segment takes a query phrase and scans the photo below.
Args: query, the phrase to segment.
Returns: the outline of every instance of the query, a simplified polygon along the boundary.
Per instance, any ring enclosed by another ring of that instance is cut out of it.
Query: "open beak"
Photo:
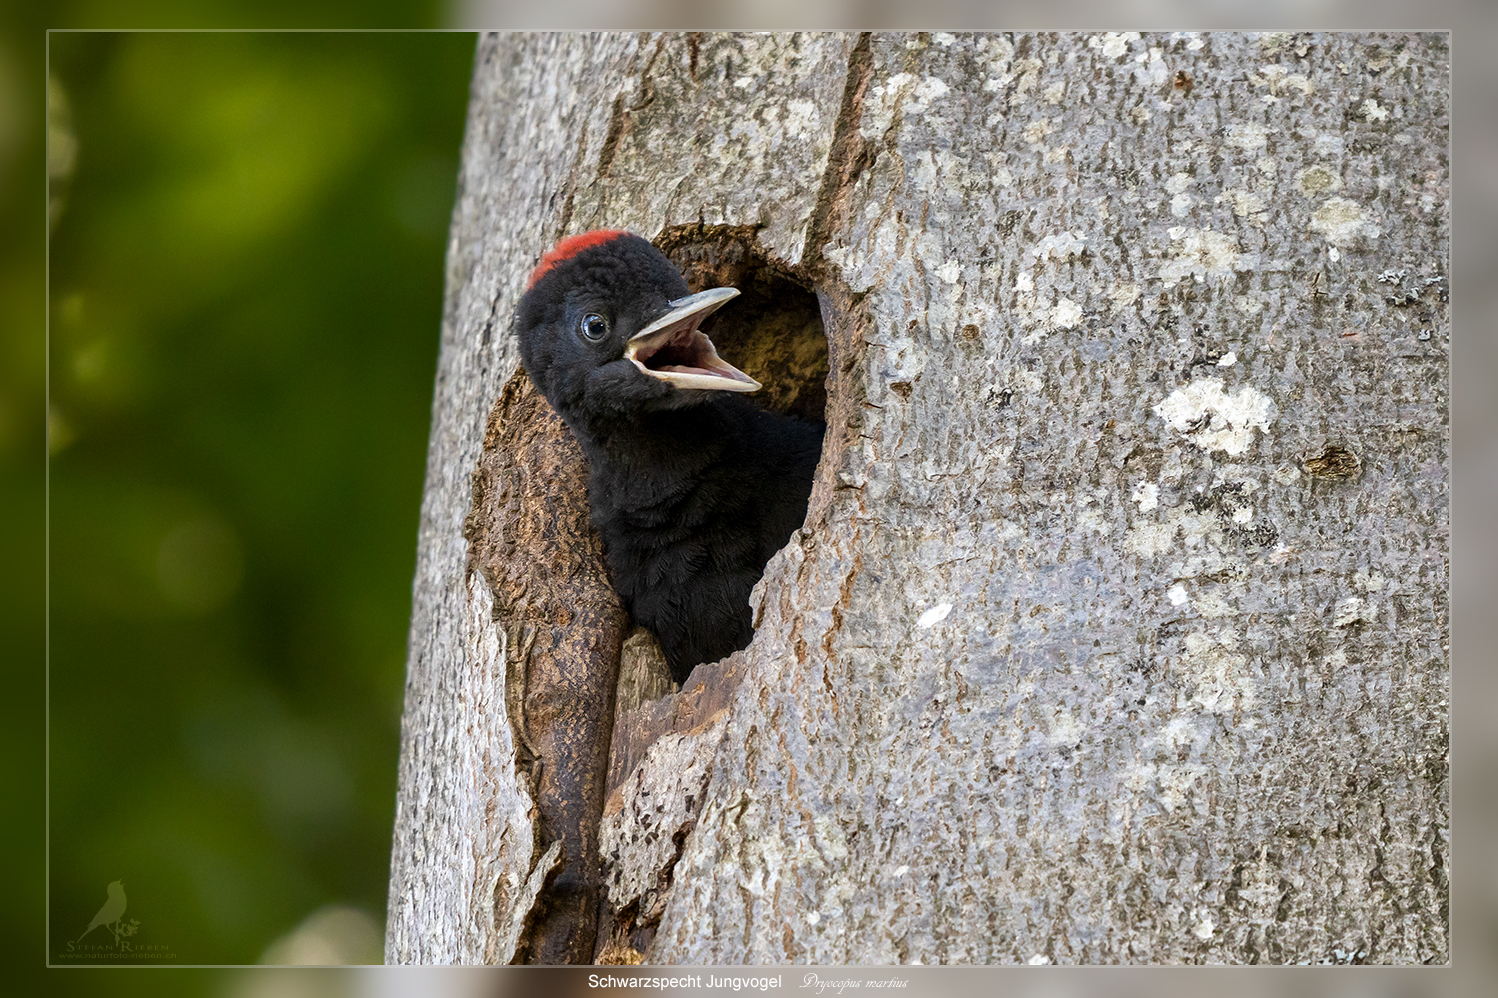
[[[670,302],[666,314],[640,331],[626,342],[624,357],[645,374],[683,388],[753,392],[762,387],[759,382],[721,359],[711,341],[698,327],[714,311],[741,292],[727,287],[708,290]]]

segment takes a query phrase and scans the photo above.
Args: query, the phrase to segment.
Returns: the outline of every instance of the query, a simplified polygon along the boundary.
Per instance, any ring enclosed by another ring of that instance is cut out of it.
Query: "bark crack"
[[[616,96],[612,106],[610,121],[601,150],[596,176],[597,181],[606,178],[616,153],[618,144],[628,129],[629,124],[628,113],[624,105],[624,95],[621,93]]]
[[[821,270],[823,245],[841,228],[846,217],[848,196],[853,185],[871,160],[872,151],[861,135],[860,128],[865,100],[872,73],[870,46],[872,32],[862,31],[850,55],[845,87],[826,166],[817,199],[809,220],[802,266],[814,276]]]
[[[588,119],[584,117],[577,142],[577,153],[572,166],[569,170],[564,185],[564,201],[559,220],[553,239],[559,239],[566,235],[574,210],[578,173],[583,167],[583,161],[587,150],[589,134]]]

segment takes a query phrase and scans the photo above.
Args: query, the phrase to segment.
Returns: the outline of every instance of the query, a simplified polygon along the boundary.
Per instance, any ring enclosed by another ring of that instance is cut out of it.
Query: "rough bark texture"
[[[1434,963],[1448,960],[1447,632],[1448,40],[1445,35],[504,35],[481,40],[453,241],[413,619],[387,946],[391,962],[504,962],[522,956],[558,856],[537,825],[518,740],[503,600],[472,565],[464,534],[488,419],[518,363],[509,320],[528,267],[557,236],[608,224],[672,243],[688,228],[733,235],[819,297],[829,348],[824,453],[806,526],[774,557],[754,594],[754,643],[661,700],[620,709],[611,792],[597,832],[606,895],[595,955],[618,962]],[[624,632],[603,620],[566,639],[615,649]],[[556,508],[575,509],[574,479],[556,475]],[[521,510],[486,527],[502,537]]]

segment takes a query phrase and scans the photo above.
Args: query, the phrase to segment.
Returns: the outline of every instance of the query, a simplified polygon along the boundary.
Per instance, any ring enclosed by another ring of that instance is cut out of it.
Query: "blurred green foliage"
[[[20,903],[0,906],[0,933],[34,969],[43,963],[43,804],[44,800],[45,510],[45,259],[44,52],[41,31],[32,31],[30,46],[14,31],[0,32],[0,557],[0,654],[7,695],[0,699],[0,792],[6,804],[6,820],[0,823],[0,849],[14,861],[13,893]],[[0,6],[0,24],[10,27],[13,13]]]
[[[75,964],[66,952],[104,901],[106,884],[123,880],[138,944],[164,944],[174,964],[252,963],[311,914],[332,903],[359,909],[383,926],[411,580],[440,317],[443,263],[474,42],[467,34],[57,33],[50,36],[49,438],[50,442],[49,960]],[[112,942],[101,928],[88,941]]]

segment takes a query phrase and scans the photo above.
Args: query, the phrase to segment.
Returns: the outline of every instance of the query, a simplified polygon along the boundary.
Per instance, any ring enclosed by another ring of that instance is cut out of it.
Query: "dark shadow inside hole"
[[[742,293],[705,322],[703,328],[725,360],[759,380],[764,387],[746,398],[765,408],[820,423],[825,421],[828,346],[817,297],[759,249],[752,227],[692,226],[666,230],[655,243],[682,271],[693,293],[712,287],[735,287]]]

